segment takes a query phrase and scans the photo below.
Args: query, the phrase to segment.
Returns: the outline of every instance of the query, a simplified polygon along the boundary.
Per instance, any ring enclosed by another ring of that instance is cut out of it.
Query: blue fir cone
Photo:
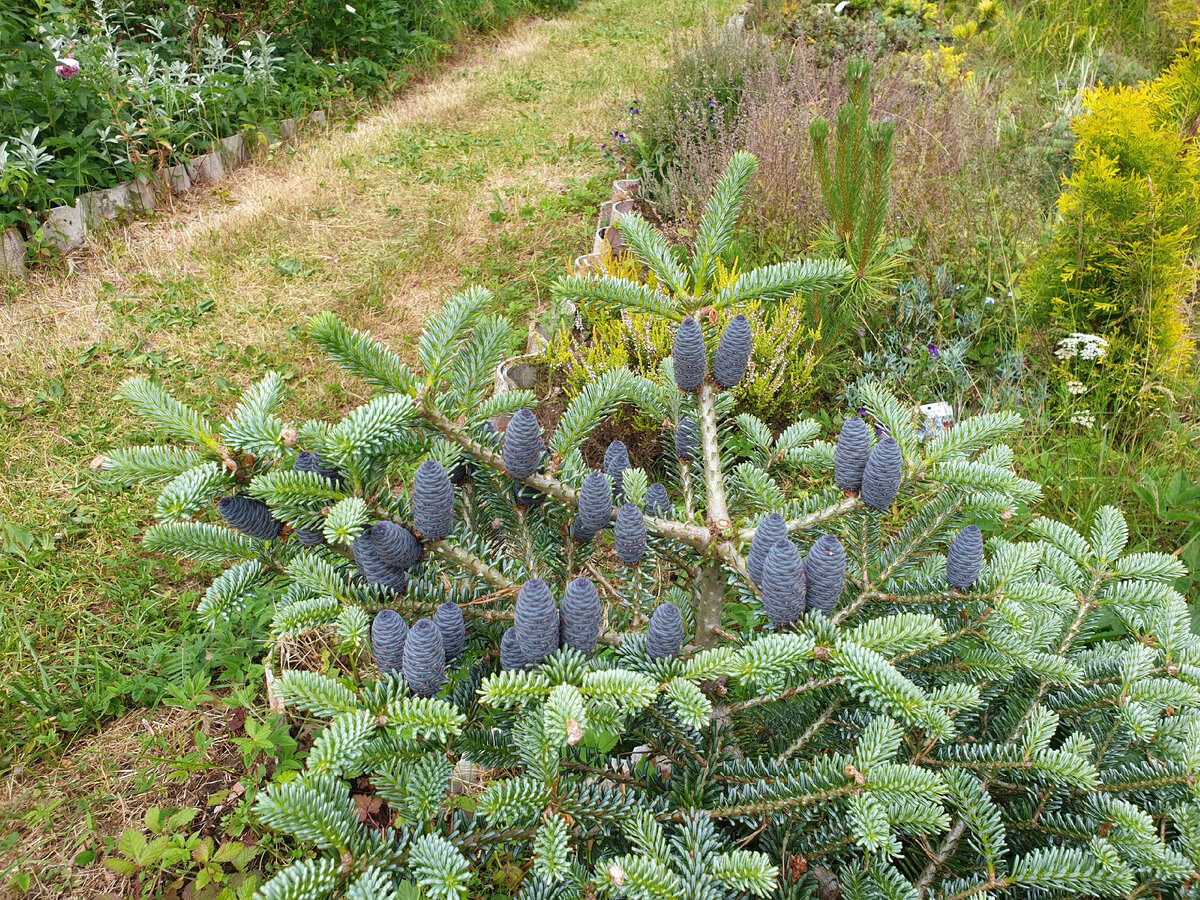
[[[510,627],[504,632],[500,644],[500,665],[502,670],[517,670],[525,668],[527,664],[524,651],[518,630],[514,627]]]
[[[454,515],[454,490],[442,465],[435,460],[429,459],[420,466],[415,475],[411,492],[411,503],[416,533],[424,541],[440,541],[448,535],[453,525]]]
[[[782,539],[773,546],[765,561],[760,587],[762,595],[762,607],[767,616],[778,629],[794,624],[805,611],[806,582],[800,552],[790,540]]]
[[[594,649],[601,631],[602,615],[601,602],[594,584],[588,579],[583,577],[572,580],[567,584],[561,606],[560,619],[560,633],[561,643],[583,653],[591,653]]]
[[[644,503],[646,515],[666,519],[672,515],[672,508],[666,487],[660,483],[653,483],[648,488],[645,497]]]
[[[373,526],[370,534],[373,547],[380,559],[392,567],[404,570],[409,569],[420,560],[422,549],[420,543],[408,529],[394,522],[388,521],[380,521]]]
[[[713,368],[714,378],[722,388],[731,389],[738,384],[746,372],[750,357],[753,337],[751,327],[745,315],[739,314],[732,319],[726,327],[720,339],[714,355]]]
[[[836,484],[843,490],[856,493],[861,489],[864,469],[867,463],[870,447],[870,441],[868,428],[864,420],[855,415],[846,419],[843,423],[836,446],[834,456],[834,471]]]
[[[694,419],[685,417],[681,419],[675,432],[674,443],[677,458],[684,461],[692,461],[699,449],[698,432],[697,424]]]
[[[436,695],[446,680],[446,656],[439,629],[430,619],[421,619],[413,625],[409,632],[405,645],[402,672],[413,695],[427,698]]]
[[[341,474],[338,468],[325,462],[317,453],[310,451],[301,451],[297,456],[293,465],[293,471],[300,472],[312,472],[322,476],[338,484],[342,482]]]
[[[615,496],[619,498],[623,495],[623,477],[626,470],[630,468],[630,460],[627,447],[621,440],[613,440],[606,449],[604,458],[603,471],[611,479]]]
[[[371,638],[372,654],[378,671],[381,676],[394,672],[401,671],[404,649],[409,630],[403,619],[397,611],[390,609],[385,609],[376,614],[371,627]]]
[[[692,317],[686,317],[676,331],[672,352],[674,376],[678,389],[687,392],[693,392],[699,389],[707,373],[707,351],[701,327]]]
[[[648,625],[646,644],[647,654],[653,659],[676,657],[681,653],[684,633],[684,624],[680,610],[672,603],[666,602],[656,608]]]
[[[602,473],[593,471],[585,478],[578,495],[577,518],[579,536],[586,535],[585,543],[589,541],[598,533],[609,525],[612,516],[613,506],[612,487],[607,477]]]
[[[532,410],[522,408],[512,418],[504,434],[502,453],[507,473],[513,479],[523,481],[537,472],[546,449],[539,424]]]
[[[448,478],[452,485],[457,486],[461,485],[466,479],[469,473],[470,464],[469,459],[464,451],[457,459],[447,473]]]
[[[983,563],[983,539],[980,529],[974,525],[969,525],[960,530],[951,543],[948,551],[946,567],[947,579],[952,588],[965,591],[972,587],[978,579]]]
[[[451,662],[460,656],[465,646],[466,634],[464,616],[459,606],[452,602],[448,601],[438,606],[432,619],[440,632],[446,661]]]
[[[218,506],[219,515],[232,527],[247,536],[263,540],[271,540],[279,537],[283,525],[273,517],[270,508],[260,501],[239,495],[230,495],[220,499]]]
[[[747,569],[752,581],[757,585],[761,585],[764,564],[771,549],[781,540],[785,540],[788,535],[785,521],[780,513],[774,512],[762,517],[757,526],[746,561]]]
[[[517,482],[512,483],[512,496],[514,504],[525,509],[533,509],[541,506],[545,500],[545,496],[535,489],[523,483]]]
[[[844,589],[846,570],[846,555],[843,545],[836,536],[826,534],[819,537],[811,549],[804,563],[804,573],[806,585],[805,601],[808,608],[816,608],[828,616],[836,605]]]
[[[514,628],[518,631],[526,665],[535,665],[540,663],[558,648],[560,618],[555,599],[549,587],[541,579],[531,578],[520,588],[514,610]]]
[[[863,473],[860,497],[868,507],[879,511],[888,509],[896,499],[901,482],[903,463],[901,451],[896,441],[891,436],[885,436],[878,443],[868,457]]]
[[[324,545],[327,542],[321,529],[298,529],[294,530],[293,535],[297,542],[304,546],[313,547]]]
[[[631,566],[639,564],[644,556],[647,545],[647,533],[644,516],[641,509],[632,503],[626,503],[619,509],[614,527],[614,542],[617,555],[624,564]]]
[[[583,527],[577,516],[572,522],[570,529],[570,535],[578,544],[585,544],[589,543],[595,538],[596,534]]]
[[[409,578],[405,571],[391,567],[380,559],[375,549],[369,532],[364,532],[353,542],[352,549],[355,562],[360,573],[369,583],[381,585],[401,594],[406,590]]]

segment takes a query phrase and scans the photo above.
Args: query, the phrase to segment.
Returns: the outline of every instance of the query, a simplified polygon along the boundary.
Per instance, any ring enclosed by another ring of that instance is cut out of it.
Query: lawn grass
[[[216,649],[192,613],[208,572],[141,552],[138,535],[153,521],[152,500],[144,491],[126,490],[88,468],[95,455],[151,437],[113,396],[123,378],[157,376],[185,401],[217,418],[229,410],[239,390],[273,368],[286,374],[297,416],[332,416],[361,397],[361,385],[341,378],[300,335],[310,315],[329,308],[409,356],[423,322],[455,289],[478,282],[494,290],[498,310],[522,318],[546,306],[550,284],[590,243],[595,214],[615,174],[607,171],[598,147],[665,60],[673,33],[731,13],[733,0],[703,5],[690,0],[595,0],[561,19],[527,22],[451,61],[444,72],[357,122],[241,170],[205,197],[188,199],[153,222],[133,222],[71,262],[74,274],[42,270],[23,285],[11,285],[0,309],[0,445],[5,447],[0,497],[0,770],[12,770],[7,793],[16,848],[0,860],[0,888],[19,864],[50,884],[69,882],[74,852],[98,840],[91,830],[60,832],[101,795],[46,785],[42,801],[53,808],[30,826],[27,791],[39,766],[92,745],[88,736],[124,712],[146,717],[168,691],[177,697],[190,674],[227,690],[254,681],[254,672]],[[239,649],[247,661],[261,654],[248,643]]]

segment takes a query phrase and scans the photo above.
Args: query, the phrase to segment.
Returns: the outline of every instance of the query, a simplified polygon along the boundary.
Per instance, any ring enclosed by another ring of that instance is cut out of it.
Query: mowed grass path
[[[264,164],[242,168],[215,191],[153,221],[135,223],[73,261],[74,275],[39,275],[0,303],[0,678],[0,771],[72,750],[72,742],[124,711],[157,702],[167,685],[213,665],[214,644],[194,622],[191,613],[207,572],[142,553],[138,536],[154,517],[150,493],[123,489],[88,470],[97,453],[152,437],[112,396],[122,379],[154,375],[186,401],[217,418],[229,411],[239,390],[274,368],[291,377],[291,417],[332,416],[362,395],[359,383],[342,380],[300,333],[306,320],[329,308],[409,355],[425,318],[457,288],[479,282],[495,290],[498,309],[520,318],[546,305],[551,281],[589,245],[594,216],[612,178],[599,147],[669,56],[673,34],[728,16],[735,0],[592,0],[562,19],[522,23],[495,40],[481,42],[430,79],[349,128],[339,126]]]

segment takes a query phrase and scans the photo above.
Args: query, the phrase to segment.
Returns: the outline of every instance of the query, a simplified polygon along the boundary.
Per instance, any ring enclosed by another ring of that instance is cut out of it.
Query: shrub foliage
[[[520,897],[707,898],[828,896],[833,878],[846,898],[1180,895],[1200,878],[1200,642],[1189,632],[1185,600],[1169,586],[1182,567],[1170,556],[1129,552],[1122,514],[1106,507],[1084,528],[1035,517],[1023,541],[1004,536],[1002,524],[1039,489],[1014,473],[1006,440],[1021,420],[1004,412],[970,418],[922,445],[910,411],[881,389],[865,390],[866,419],[843,432],[854,445],[842,454],[805,418],[774,434],[710,379],[681,391],[669,358],[654,376],[608,371],[571,401],[550,435],[525,435],[533,394],[491,392],[509,332],[480,289],[457,295],[423,332],[415,367],[326,312],[308,330],[333,360],[371,385],[374,395],[339,421],[290,424],[282,417],[283,381],[272,374],[250,390],[220,428],[147,381],[129,382],[122,393],[175,442],[115,453],[106,464],[132,479],[166,482],[147,546],[224,567],[202,600],[205,616],[236,619],[247,605],[270,602],[279,641],[313,630],[339,636],[342,657],[326,671],[285,670],[273,688],[290,710],[326,721],[300,775],[266,789],[255,804],[258,819],[313,849],[263,886],[265,898],[393,897],[406,877],[433,899],[479,896],[477,877],[498,860],[527,860]],[[565,278],[561,294],[702,326],[706,354],[719,346],[708,316],[845,279],[843,264],[800,261],[749,273],[714,291],[711,282],[746,187],[740,159],[709,201],[692,255],[683,260],[643,220],[625,219],[626,241],[657,280],[652,290],[609,277]],[[627,404],[671,430],[689,418],[697,423],[694,459],[669,458],[651,470],[613,464],[613,496],[584,501],[588,516],[603,507],[620,532],[615,539],[577,508],[589,472],[582,452],[596,426]],[[398,671],[391,646],[377,676],[363,672],[372,615],[381,610],[377,642],[449,601],[468,616],[468,650],[442,674],[437,629],[414,621]],[[350,562],[366,528],[392,520],[423,539],[403,589]],[[216,496],[260,500],[284,528],[268,541],[219,525],[210,508]],[[383,828],[361,820],[350,791],[365,780],[388,807]],[[416,522],[449,491],[453,515],[445,534],[424,535]],[[643,515],[651,479],[668,487],[669,514]],[[316,454],[337,478],[292,468],[299,449]],[[490,424],[522,420],[521,448],[508,448]],[[412,488],[437,470],[459,474],[427,495]],[[859,474],[871,503],[834,482]],[[505,467],[511,449],[520,449],[521,480]],[[594,595],[603,606],[604,632],[595,636]],[[323,543],[292,539],[318,529]],[[464,781],[480,791],[463,803]],[[420,632],[420,657],[406,658]]]

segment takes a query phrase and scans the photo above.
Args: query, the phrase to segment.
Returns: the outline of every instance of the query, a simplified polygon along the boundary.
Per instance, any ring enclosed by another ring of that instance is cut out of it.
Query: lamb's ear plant
[[[622,219],[627,241],[657,286],[604,277],[564,279],[558,292],[577,301],[650,310],[703,339],[684,338],[690,374],[666,364],[657,379],[610,371],[571,402],[552,429],[532,414],[533,394],[492,392],[510,332],[480,289],[458,294],[427,327],[417,347],[418,368],[326,313],[308,328],[331,358],[375,389],[372,398],[337,422],[286,423],[281,379],[268,375],[219,427],[143,379],[121,392],[176,442],[115,452],[106,465],[130,479],[166,482],[147,546],[224,567],[201,602],[209,619],[236,619],[249,603],[272,602],[278,644],[329,635],[341,651],[324,671],[281,670],[272,691],[289,712],[326,721],[301,774],[262,792],[257,818],[312,849],[262,887],[264,898],[392,897],[404,877],[438,900],[482,895],[475,878],[493,862],[527,861],[520,897],[738,898],[830,896],[835,880],[843,898],[1195,897],[1200,879],[1200,641],[1189,631],[1186,601],[1170,586],[1183,567],[1169,555],[1128,552],[1125,520],[1110,507],[1079,527],[1034,517],[1023,541],[1004,537],[1004,523],[1040,491],[1014,473],[1006,439],[1021,423],[1003,411],[970,418],[922,445],[910,410],[880,389],[866,390],[866,423],[851,419],[837,448],[807,419],[776,433],[731,405],[729,389],[693,370],[737,374],[739,334],[728,335],[719,368],[707,363],[721,336],[705,332],[708,310],[831,287],[847,274],[840,262],[794,262],[746,273],[713,293],[706,287],[730,235],[754,160],[737,155],[707,208],[694,252],[686,262],[643,220]],[[682,423],[696,421],[694,452],[612,463],[612,473],[590,473],[582,452],[594,429],[625,404],[663,423],[664,448]],[[263,504],[277,529],[243,517],[253,535],[220,523],[213,501],[233,495]],[[386,804],[385,827],[361,821],[351,795],[367,781]],[[390,521],[419,540],[419,554],[389,544]],[[466,614],[467,646],[456,662],[458,627],[445,602]],[[652,483],[666,488],[666,505],[642,516]],[[507,436],[490,427],[512,417]]]

